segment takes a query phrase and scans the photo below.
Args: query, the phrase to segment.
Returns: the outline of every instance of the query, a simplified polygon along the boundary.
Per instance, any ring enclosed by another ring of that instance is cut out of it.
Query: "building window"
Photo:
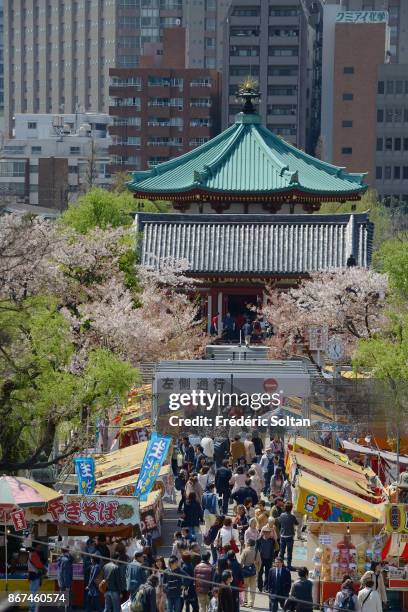
[[[216,66],[215,61],[215,57],[207,57],[209,56],[205,57],[205,67],[208,69],[215,69]]]
[[[389,94],[393,94],[394,92],[394,81],[392,80],[387,80],[386,85],[386,93]]]
[[[403,169],[403,178],[404,180],[408,180],[408,166],[404,166]]]
[[[206,107],[208,108],[212,106],[212,102],[211,98],[191,98],[190,103],[190,107],[197,107],[195,108],[202,107]]]
[[[404,138],[404,151],[408,151],[408,138]]]
[[[189,142],[189,146],[194,147],[196,147],[204,144],[209,141],[209,138],[203,137],[200,137],[196,138],[192,138]]]
[[[296,115],[297,106],[295,105],[290,105],[283,104],[279,105],[268,105],[267,112],[272,115],[292,115],[292,116]]]
[[[403,92],[403,81],[401,80],[397,80],[395,83],[395,93],[398,94],[402,94]]]
[[[230,69],[230,75],[233,76],[248,76],[249,67],[247,66],[231,66]],[[259,76],[259,66],[252,66],[250,69],[251,76]]]
[[[80,147],[76,146],[71,146],[70,149],[70,155],[79,155],[80,153]]]
[[[391,178],[391,166],[385,166],[384,171],[384,176],[385,180],[390,180]]]
[[[384,94],[385,89],[384,85],[384,81],[379,81],[377,87],[377,93],[380,94]]]
[[[268,75],[271,76],[297,76],[298,74],[298,70],[297,66],[270,67],[268,69]],[[248,72],[248,67],[246,70],[246,75]]]
[[[257,46],[250,46],[246,47],[236,46],[231,46],[230,49],[230,55],[233,57],[258,57],[259,55],[259,47]]]
[[[298,47],[275,47],[271,46],[270,48],[269,46],[269,56],[286,57],[291,57],[298,56]]]
[[[401,172],[401,170],[400,166],[394,166],[394,179],[399,180],[401,175],[400,170]]]
[[[343,97],[342,95],[343,101],[352,101],[354,97],[355,96],[351,93],[343,93]]]
[[[298,37],[299,33],[299,29],[297,28],[292,27],[279,28],[273,27],[269,27],[269,36],[272,37],[284,37],[293,38]]]
[[[376,169],[376,179],[381,181],[383,172],[382,173],[382,168],[381,166],[377,166]]]
[[[404,111],[404,122],[407,123],[408,121],[408,108],[405,108]]]
[[[253,27],[245,26],[232,26],[230,29],[230,36],[245,37],[258,37],[260,32],[259,27],[251,26]]]
[[[352,153],[352,147],[343,147],[341,150],[342,155],[351,155]]]
[[[394,139],[394,150],[396,151],[400,151],[401,149],[401,139],[402,138],[398,137]]]
[[[32,146],[31,149],[31,153],[34,154],[40,154],[42,151],[42,147],[40,146]]]
[[[193,127],[210,127],[211,125],[211,120],[208,118],[194,118],[190,120],[190,126]]]
[[[37,128],[37,124],[38,123],[34,122],[29,121],[27,124],[27,128],[30,129],[35,129]]]
[[[342,127],[345,128],[352,128],[353,126],[353,121],[349,120],[343,120],[342,123]]]
[[[211,37],[205,37],[205,45],[206,49],[215,49],[216,44],[215,38]]]
[[[150,157],[148,162],[148,166],[150,167],[154,167],[161,163],[168,161],[168,157],[160,156],[156,156],[154,157]]]
[[[282,17],[291,17],[298,16],[299,14],[299,9],[297,6],[287,7],[282,7],[276,6],[274,7],[270,7],[269,11],[269,15],[271,16]]]
[[[352,66],[345,66],[343,69],[343,73],[346,74],[354,74],[354,67]]]
[[[259,8],[245,7],[235,7],[232,14],[233,16],[244,17],[254,17],[259,16]]]
[[[383,138],[377,138],[376,145],[376,150],[378,151],[382,151],[383,149]]]
[[[212,87],[212,79],[210,78],[197,78],[199,79],[194,79],[190,81],[190,87]]]
[[[297,87],[295,86],[279,86],[269,85],[268,88],[268,96],[296,96],[297,94]]]
[[[385,122],[387,123],[391,123],[393,122],[394,114],[394,109],[390,108],[387,108],[385,112]]]
[[[26,169],[26,161],[12,161],[0,160],[0,177],[24,177]]]
[[[378,123],[382,123],[384,120],[384,110],[382,109],[378,109],[377,112],[377,121]]]
[[[386,137],[388,138],[385,138],[385,150],[388,151],[392,151],[392,140],[394,140],[390,137]]]
[[[206,31],[212,32],[216,30],[216,20],[212,18],[206,18],[205,21],[205,27]]]

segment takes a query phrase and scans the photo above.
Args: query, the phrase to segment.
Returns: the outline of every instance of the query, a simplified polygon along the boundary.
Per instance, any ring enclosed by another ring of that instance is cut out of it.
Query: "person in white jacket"
[[[359,591],[358,597],[359,611],[362,612],[382,612],[383,608],[382,605],[381,598],[378,592],[373,589],[374,584],[372,580],[366,580],[365,587]]]

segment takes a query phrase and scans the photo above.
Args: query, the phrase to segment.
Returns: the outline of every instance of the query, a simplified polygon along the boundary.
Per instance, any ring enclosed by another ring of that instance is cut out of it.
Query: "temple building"
[[[242,87],[239,95],[244,101],[243,111],[237,114],[235,123],[219,135],[192,151],[156,166],[151,170],[133,172],[129,187],[137,197],[170,201],[174,209],[183,213],[195,214],[224,213],[242,214],[313,212],[318,211],[322,202],[335,201],[359,200],[366,189],[363,173],[347,173],[345,168],[332,165],[312,157],[275,135],[262,125],[260,116],[256,112],[253,103],[259,96],[255,83],[248,80]]]
[[[265,286],[272,282],[283,289],[293,286],[314,272],[345,267],[351,264],[368,268],[371,261],[373,226],[366,213],[325,215],[316,214],[322,202],[358,200],[365,191],[364,174],[347,173],[345,169],[325,163],[306,154],[273,134],[262,125],[253,105],[258,93],[252,83],[246,83],[241,92],[245,104],[234,125],[207,143],[184,155],[159,165],[150,171],[134,172],[128,188],[138,197],[171,201],[175,212],[167,214],[137,214],[135,224],[141,238],[138,243],[140,264],[159,269],[163,260],[186,260],[190,276],[200,279],[198,290],[202,298],[202,314],[207,317],[209,330],[212,317],[218,313],[220,330],[223,315],[228,311],[234,316],[247,313],[248,304],[262,304]]]

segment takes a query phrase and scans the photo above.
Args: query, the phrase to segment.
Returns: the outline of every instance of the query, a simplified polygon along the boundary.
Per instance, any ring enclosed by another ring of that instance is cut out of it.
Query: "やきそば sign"
[[[91,496],[65,495],[62,499],[50,501],[46,508],[33,508],[26,512],[30,515],[30,520],[43,521],[49,521],[53,523],[76,524],[83,524],[93,526],[137,525],[140,521],[139,505],[138,501],[135,497],[99,496]]]

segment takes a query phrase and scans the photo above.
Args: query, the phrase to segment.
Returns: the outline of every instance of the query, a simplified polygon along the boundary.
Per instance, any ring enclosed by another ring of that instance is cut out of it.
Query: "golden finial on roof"
[[[246,114],[253,114],[256,112],[253,105],[253,101],[260,98],[259,87],[258,81],[252,77],[248,76],[239,84],[238,89],[238,93],[237,97],[245,101],[243,112]]]

